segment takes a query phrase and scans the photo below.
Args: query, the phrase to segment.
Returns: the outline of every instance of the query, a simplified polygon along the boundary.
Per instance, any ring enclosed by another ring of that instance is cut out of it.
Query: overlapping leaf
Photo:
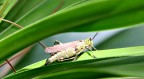
[[[132,25],[139,24],[144,22],[144,12],[143,7],[144,7],[143,3],[144,1],[142,0],[136,0],[138,1],[132,0],[92,0],[72,7],[66,8],[52,15],[42,18],[31,24],[27,24],[25,28],[14,33],[0,40],[0,52],[5,52],[0,55],[0,61],[2,61],[6,58],[14,54],[24,48],[36,42],[54,34],[63,32],[72,31],[94,31],[111,29],[118,28],[126,27]],[[19,72],[13,75],[7,76],[7,78],[30,78],[34,77],[39,78],[60,78],[59,76],[63,77],[64,78],[76,78],[73,76],[69,76],[70,74],[75,75],[77,74],[77,78],[83,78],[83,76],[77,73],[84,73],[85,77],[85,78],[89,76],[94,77],[99,77],[120,76],[143,76],[142,72],[143,70],[142,65],[143,67],[143,56],[133,56],[135,57],[130,57],[110,58],[111,59],[105,58],[108,60],[102,59],[98,59],[81,61],[70,63],[66,63],[51,65],[47,67],[42,67],[34,69]],[[119,51],[114,51],[113,55],[116,52],[122,52],[122,50],[117,50]],[[6,47],[11,45],[15,45],[16,46],[12,46],[7,49]],[[144,47],[139,47],[135,49],[141,49]],[[139,52],[138,50],[134,52],[135,54]],[[92,74],[87,74],[84,72],[89,72]],[[125,54],[129,54],[128,50]],[[104,74],[106,76],[100,75],[100,74]],[[38,77],[36,77],[37,75],[42,75]],[[141,52],[141,55],[143,55],[143,52]],[[98,74],[98,75],[93,76],[95,75],[93,74]],[[48,71],[43,71],[45,70],[50,70]],[[46,74],[45,76],[41,74]],[[20,20],[23,21],[25,20]],[[123,55],[122,53],[121,56]],[[64,71],[61,70],[66,70]]]

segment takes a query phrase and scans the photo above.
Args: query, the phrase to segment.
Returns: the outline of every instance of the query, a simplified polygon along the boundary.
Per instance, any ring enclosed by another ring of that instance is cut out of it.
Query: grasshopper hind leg
[[[93,46],[92,47],[95,51],[99,50]]]
[[[71,58],[60,59],[60,62],[66,61],[73,60],[76,58],[74,57],[69,57]]]

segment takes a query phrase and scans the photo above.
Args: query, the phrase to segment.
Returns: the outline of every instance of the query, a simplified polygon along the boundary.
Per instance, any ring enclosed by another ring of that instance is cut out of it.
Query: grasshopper
[[[93,40],[98,33],[98,31],[94,36],[93,38],[89,38],[84,40],[75,41],[67,43],[65,43],[63,44],[57,41],[53,44],[55,45],[51,47],[45,47],[45,51],[46,53],[50,53],[51,55],[51,57],[47,59],[45,65],[47,65],[54,62],[55,61],[61,61],[73,59],[75,60],[78,56],[80,54],[85,51],[90,50],[92,50],[94,47],[95,51],[96,49],[93,45]],[[94,55],[93,53],[94,58],[96,58]]]
[[[40,41],[38,42],[41,46],[45,48],[45,52],[51,54],[51,57],[47,59],[45,65],[47,65],[51,63],[52,63],[57,60],[57,61],[61,61],[73,59],[74,59],[75,61],[79,54],[80,54],[85,51],[89,50],[91,51],[93,49],[97,50],[93,45],[93,40],[98,33],[98,31],[94,36],[93,38],[89,38],[84,40],[75,41],[67,43],[63,43],[65,44],[58,42],[60,41],[55,41],[54,44],[54,46],[50,47],[46,47],[46,45],[45,45]],[[22,29],[23,28],[22,26],[15,23],[11,21],[1,18],[0,19],[1,20],[2,20],[6,22],[10,23]],[[14,72],[16,72],[15,68],[10,64],[9,60],[6,59],[7,63],[10,65]],[[95,55],[94,58],[96,58]]]

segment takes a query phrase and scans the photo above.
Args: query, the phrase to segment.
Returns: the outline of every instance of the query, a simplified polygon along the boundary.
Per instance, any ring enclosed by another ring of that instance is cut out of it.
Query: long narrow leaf
[[[82,79],[81,73],[89,72],[92,74],[88,74],[84,76],[91,77],[98,77],[121,76],[125,76],[127,75],[132,76],[134,75],[139,76],[143,76],[143,74],[137,74],[141,72],[141,70],[133,71],[133,69],[131,66],[139,66],[134,69],[141,68],[143,67],[143,59],[144,57],[140,55],[144,55],[143,49],[144,51],[144,46],[136,46],[138,47],[133,47],[123,48],[115,49],[105,50],[93,51],[94,53],[97,57],[97,59],[93,60],[89,60],[74,62],[70,62],[61,64],[54,63],[56,64],[50,64],[47,68],[49,69],[44,69],[43,71],[43,67],[46,61],[46,60],[41,61],[28,66],[23,68],[19,70],[18,70],[16,74],[12,74],[11,73],[12,77],[20,78],[25,75],[25,76],[29,76],[32,75],[31,77],[39,75],[43,75],[40,77],[46,77],[51,78],[51,76],[55,78],[56,76],[54,75],[62,75],[66,76],[67,74],[71,74],[76,75],[79,71],[80,73],[76,77],[80,76]],[[86,52],[85,54],[81,56],[78,60],[80,60],[84,58],[87,59],[92,59],[91,55],[88,55]],[[83,67],[77,67],[80,65],[84,66],[85,67],[89,69],[78,70],[82,68]],[[72,71],[70,70],[69,72],[69,68],[70,69],[74,67],[79,68]],[[114,57],[112,58],[104,58],[106,57]],[[75,76],[71,76],[69,77],[75,78]],[[128,73],[126,73],[130,71],[132,71],[133,72]],[[99,74],[102,74],[106,76],[102,76]],[[87,66],[87,64],[90,64],[90,66]],[[132,57],[133,56],[139,56],[137,57]],[[124,68],[122,71],[121,68]],[[94,70],[97,70],[93,72],[92,71]],[[131,56],[130,57],[126,57],[127,56]],[[131,65],[129,66],[129,64],[133,64]],[[91,70],[92,67],[93,70]],[[33,73],[30,72],[33,71]],[[116,72],[118,74],[115,74]],[[96,63],[98,64],[93,64]],[[120,65],[120,70],[119,68]],[[116,69],[115,71],[113,70]],[[134,72],[136,73],[135,75]],[[48,74],[43,74],[46,73]],[[122,56],[126,56],[124,57]],[[110,70],[109,68],[110,66]],[[64,68],[64,72],[63,70]],[[100,68],[100,72],[99,70]],[[57,72],[58,70],[58,74]],[[113,73],[114,71],[115,73]],[[102,58],[104,59],[101,59]],[[103,70],[104,69],[106,70]],[[124,70],[125,69],[127,70]]]
[[[117,12],[116,8],[120,3],[123,4],[128,1],[122,0],[91,0],[93,1],[86,2],[82,4],[75,6],[71,8],[65,9],[54,14],[38,21],[17,32],[5,38],[0,41],[0,50],[1,54],[0,57],[0,61],[1,61],[10,56],[14,54],[15,54],[15,52],[19,51],[24,48],[38,41],[51,35],[65,31],[79,26],[103,19],[106,19],[110,14],[114,14],[114,15],[118,14],[128,12],[128,14],[131,9],[127,9],[123,11],[124,10],[118,10],[121,12]],[[136,14],[138,12],[142,13],[143,11],[143,9],[141,9],[144,5],[142,4],[143,0],[141,0],[134,2],[133,5],[134,5],[134,3],[138,5],[136,6],[133,6],[133,10],[135,10]],[[101,25],[102,30],[107,29],[111,29],[108,27],[102,27]],[[95,26],[94,30],[101,30]],[[127,24],[121,25],[121,27],[132,23],[127,22],[129,23]],[[140,18],[140,20],[138,21],[142,22],[144,20]],[[112,28],[119,28],[119,26],[117,27],[113,26]],[[8,49],[7,50],[7,46],[11,46]],[[138,23],[140,22],[136,22],[135,24]],[[12,46],[10,45],[14,45],[16,46]],[[142,14],[141,16],[143,17]],[[138,16],[137,18],[139,18]],[[122,22],[121,24],[123,24]],[[24,39],[25,38],[27,39]]]
[[[135,56],[133,57],[126,57],[112,58],[108,58],[96,59],[81,61],[67,63],[63,63],[59,64],[51,65],[44,67],[42,67],[34,69],[28,71],[24,71],[13,74],[10,75],[6,77],[6,79],[11,78],[19,79],[20,78],[32,78],[38,76],[40,77],[37,78],[50,78],[54,79],[69,78],[71,79],[76,78],[86,78],[90,77],[97,78],[102,78],[118,76],[121,77],[125,76],[126,77],[131,76],[144,77],[143,71],[144,61],[143,63],[144,56]],[[84,76],[81,75],[81,74],[82,72]],[[85,73],[88,72],[90,73]],[[79,73],[80,71],[81,73]],[[39,76],[40,74],[41,76]]]

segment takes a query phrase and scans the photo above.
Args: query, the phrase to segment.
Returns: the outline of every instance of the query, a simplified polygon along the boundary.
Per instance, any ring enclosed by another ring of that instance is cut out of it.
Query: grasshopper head
[[[91,38],[87,38],[89,39],[84,40],[85,44],[88,48],[91,48],[93,46],[93,42]]]

